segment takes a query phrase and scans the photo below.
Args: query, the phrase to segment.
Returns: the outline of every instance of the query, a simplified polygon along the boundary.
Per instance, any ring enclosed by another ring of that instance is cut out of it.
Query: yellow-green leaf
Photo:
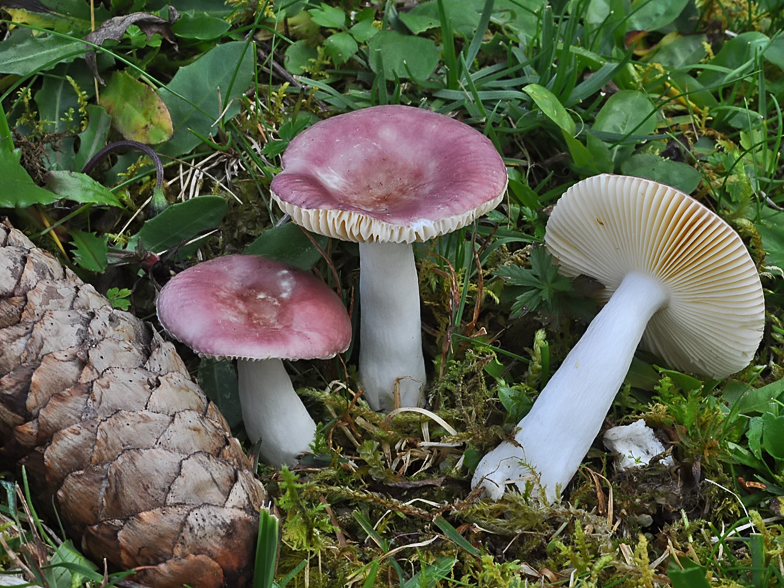
[[[115,72],[101,95],[101,104],[112,117],[112,126],[121,133],[125,139],[137,141],[146,144],[156,144],[167,140],[173,135],[173,127],[170,114],[163,101],[151,87],[135,79],[125,72]]]
[[[575,123],[566,110],[555,95],[544,87],[537,84],[529,84],[521,90],[529,95],[545,116],[557,125],[568,134],[573,136],[576,129]]]

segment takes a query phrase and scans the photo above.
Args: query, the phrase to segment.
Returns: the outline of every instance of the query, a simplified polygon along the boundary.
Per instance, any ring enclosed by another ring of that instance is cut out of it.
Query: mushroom
[[[278,466],[295,464],[298,455],[307,450],[315,435],[316,426],[295,391],[281,359],[328,359],[348,349],[351,337],[350,319],[338,295],[322,282],[306,272],[283,263],[251,255],[230,255],[198,264],[177,274],[162,288],[157,301],[158,319],[167,332],[203,356],[219,358],[236,358],[240,400],[245,429],[252,443],[262,440],[260,458],[266,462]]]
[[[722,378],[747,366],[761,341],[764,324],[764,300],[757,269],[739,236],[726,222],[686,194],[662,184],[635,177],[600,175],[576,183],[557,201],[547,225],[545,242],[565,276],[588,275],[605,285],[600,297],[607,302],[539,395],[530,412],[520,421],[514,441],[506,441],[486,455],[476,469],[471,486],[484,488],[490,499],[500,499],[507,483],[515,483],[523,490],[526,480],[538,479],[549,502],[555,500],[574,474],[594,440],[627,373],[638,343],[676,369]]]
[[[367,402],[375,411],[394,409],[397,396],[400,407],[419,405],[426,376],[422,347],[418,279],[412,243],[427,240],[463,227],[500,204],[508,181],[504,162],[490,140],[471,127],[446,116],[408,106],[377,106],[337,116],[317,123],[292,140],[282,157],[283,171],[272,180],[271,195],[296,223],[311,231],[334,238],[360,243],[360,337],[359,370]]]

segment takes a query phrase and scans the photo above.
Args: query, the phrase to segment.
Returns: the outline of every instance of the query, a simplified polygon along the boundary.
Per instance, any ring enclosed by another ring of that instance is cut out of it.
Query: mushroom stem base
[[[426,374],[422,348],[419,285],[412,245],[392,243],[360,243],[360,338],[359,371],[364,389],[364,397],[374,411],[395,409],[395,396],[399,396],[400,406],[418,406],[421,401],[421,392],[426,380]]]
[[[284,465],[295,466],[299,454],[308,451],[316,432],[316,425],[294,389],[283,363],[279,358],[253,361],[238,360],[238,373],[239,393],[245,429],[251,442],[255,444],[261,438],[260,459],[265,462],[279,467]]]
[[[600,430],[605,417],[628,371],[636,349],[651,317],[668,303],[669,293],[657,278],[634,272],[626,275],[606,306],[599,313],[542,391],[530,412],[520,421],[514,442],[505,442],[484,457],[475,471],[472,486],[483,486],[491,499],[500,499],[508,483],[516,483],[522,491],[526,481],[537,477],[549,502],[555,500],[574,474]]]

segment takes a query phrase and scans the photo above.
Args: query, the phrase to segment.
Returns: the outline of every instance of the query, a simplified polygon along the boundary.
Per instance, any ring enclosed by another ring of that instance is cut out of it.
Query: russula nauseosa
[[[166,331],[204,357],[237,358],[238,383],[244,425],[249,438],[254,443],[261,439],[260,457],[264,461],[278,466],[295,464],[298,455],[308,450],[316,431],[316,425],[297,395],[281,359],[325,359],[347,350],[351,339],[351,322],[339,296],[320,280],[304,271],[279,262],[252,255],[230,255],[198,264],[177,274],[162,288],[157,301],[158,318]]]
[[[516,483],[522,489],[534,470],[548,500],[553,501],[571,479],[600,430],[603,421],[625,377],[638,343],[676,369],[722,378],[749,365],[760,342],[764,326],[764,298],[757,269],[740,237],[724,220],[686,194],[659,183],[635,177],[600,175],[576,183],[557,201],[547,225],[545,243],[565,276],[588,275],[605,285],[600,297],[607,302],[539,395],[530,412],[519,422],[514,442],[504,442],[481,460],[471,485],[484,487],[489,498],[500,499],[507,483]]]
[[[282,157],[283,170],[271,183],[272,196],[296,223],[315,233],[360,244],[360,334],[359,371],[366,400],[375,411],[395,409],[396,395],[401,406],[418,406],[426,377],[422,348],[419,289],[412,242],[427,240],[463,227],[500,204],[508,181],[504,162],[490,140],[470,126],[440,114],[408,106],[378,106],[340,115],[318,122],[291,141]]]

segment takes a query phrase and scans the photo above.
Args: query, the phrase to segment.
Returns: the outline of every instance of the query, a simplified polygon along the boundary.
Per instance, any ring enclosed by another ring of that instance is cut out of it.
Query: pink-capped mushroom
[[[298,456],[308,449],[315,436],[316,426],[294,389],[282,360],[327,359],[348,349],[351,338],[351,323],[342,301],[327,285],[308,273],[283,263],[252,255],[230,255],[198,264],[174,276],[162,289],[157,300],[158,318],[166,331],[204,357],[236,358],[243,420],[249,439],[254,443],[261,439],[260,457],[266,462],[278,466],[295,464]]]
[[[419,289],[412,242],[431,239],[461,228],[497,206],[505,193],[507,178],[505,164],[490,140],[470,126],[443,115],[409,106],[378,106],[340,115],[317,123],[293,139],[282,156],[283,171],[272,180],[271,195],[296,223],[315,233],[360,244],[360,336],[359,369],[365,398],[374,410],[391,410],[398,401],[401,406],[420,405],[426,374],[422,349]]]

